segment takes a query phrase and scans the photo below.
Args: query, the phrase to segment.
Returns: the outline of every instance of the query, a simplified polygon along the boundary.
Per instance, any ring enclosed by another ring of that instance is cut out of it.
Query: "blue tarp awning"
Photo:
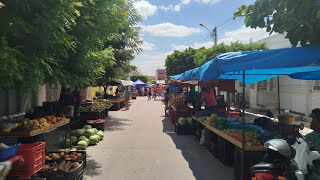
[[[211,60],[199,67],[171,77],[173,80],[191,80],[196,79],[200,81],[206,81],[219,78],[220,79],[236,79],[242,81],[242,74],[245,70],[246,78],[246,84],[257,82],[282,75],[290,75],[290,77],[298,79],[320,79],[320,46],[311,46],[309,47],[304,47],[268,50],[245,51],[241,52],[233,52],[222,54]]]

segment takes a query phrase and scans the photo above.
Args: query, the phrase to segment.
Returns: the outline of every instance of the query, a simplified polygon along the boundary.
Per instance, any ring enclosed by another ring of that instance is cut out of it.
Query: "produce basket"
[[[5,148],[1,148],[0,151],[0,162],[5,161],[13,157],[17,154],[20,144],[18,143],[7,143],[5,144],[10,147]]]
[[[72,162],[78,162],[80,163],[80,167],[74,171],[70,172],[59,171],[47,170],[42,172],[42,177],[45,178],[47,179],[45,180],[79,180],[83,178],[84,168],[84,163],[81,161],[69,161]]]
[[[45,164],[45,143],[43,142],[37,142],[39,143],[27,144],[21,144],[18,151],[17,155],[22,155],[25,163],[22,167],[12,169],[11,174],[13,176],[17,176],[22,178],[26,178],[26,179],[30,177],[37,172],[43,168]]]
[[[282,114],[278,115],[278,118],[279,124],[286,125],[292,125],[294,121],[294,116],[289,115],[285,114]]]

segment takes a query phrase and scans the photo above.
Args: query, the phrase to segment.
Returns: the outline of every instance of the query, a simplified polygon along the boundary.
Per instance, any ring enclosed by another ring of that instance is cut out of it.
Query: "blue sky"
[[[201,47],[209,47],[213,45],[213,41],[207,30],[199,25],[201,22],[211,30],[218,25],[218,43],[223,42],[227,44],[231,42],[238,41],[246,43],[250,42],[250,38],[254,41],[264,38],[268,36],[264,29],[252,29],[244,27],[243,18],[235,20],[229,20],[237,10],[237,8],[243,4],[252,4],[255,0],[134,0],[134,4],[139,13],[143,16],[141,38],[144,42],[142,47],[144,51],[138,55],[132,63],[138,67],[142,73],[149,75],[154,75],[155,68],[163,68],[166,56],[176,50],[183,50],[188,47],[200,48]]]

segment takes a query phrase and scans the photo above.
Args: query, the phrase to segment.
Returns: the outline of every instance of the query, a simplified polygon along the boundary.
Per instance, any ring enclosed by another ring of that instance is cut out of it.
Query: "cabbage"
[[[80,136],[79,139],[79,141],[83,140],[87,142],[88,144],[90,142],[88,138],[84,136]]]
[[[94,130],[95,134],[99,131],[95,128],[91,128]]]
[[[178,118],[178,124],[183,125],[187,124],[186,123],[186,119],[182,117]]]
[[[86,141],[82,140],[78,142],[77,145],[77,149],[82,150],[86,150],[87,146],[88,148],[88,143]]]
[[[94,136],[97,137],[99,141],[101,140],[100,136],[96,134],[92,136]]]
[[[78,141],[78,138],[75,136],[71,136],[71,141],[72,145],[76,145]]]
[[[187,123],[190,125],[194,124],[193,123],[192,118],[188,117],[187,119]]]
[[[99,135],[101,141],[102,139],[103,141],[104,135],[103,131],[99,131],[98,130],[97,135]]]
[[[84,129],[78,129],[72,132],[74,133],[70,134],[77,137],[83,136],[86,130]]]
[[[95,145],[99,142],[99,138],[96,136],[94,135],[89,137],[90,143],[90,145]]]
[[[95,133],[93,129],[87,129],[84,134],[85,134],[86,137],[89,137],[95,135]]]
[[[69,139],[63,140],[61,141],[60,146],[63,147],[63,146],[69,148],[70,146],[70,142],[72,141],[68,138]]]
[[[82,128],[87,129],[91,129],[93,128],[89,125],[86,125]]]

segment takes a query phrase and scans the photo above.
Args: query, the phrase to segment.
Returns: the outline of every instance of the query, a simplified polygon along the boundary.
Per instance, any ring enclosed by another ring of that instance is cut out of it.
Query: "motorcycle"
[[[267,150],[262,162],[257,164],[252,167],[252,172],[253,176],[251,180],[304,180],[307,176],[308,172],[307,167],[312,165],[312,161],[320,158],[320,154],[316,151],[310,151],[308,143],[304,140],[303,136],[298,132],[304,128],[303,124],[300,125],[295,125],[295,130],[293,133],[289,134],[283,139],[273,139],[266,142],[264,146]]]

